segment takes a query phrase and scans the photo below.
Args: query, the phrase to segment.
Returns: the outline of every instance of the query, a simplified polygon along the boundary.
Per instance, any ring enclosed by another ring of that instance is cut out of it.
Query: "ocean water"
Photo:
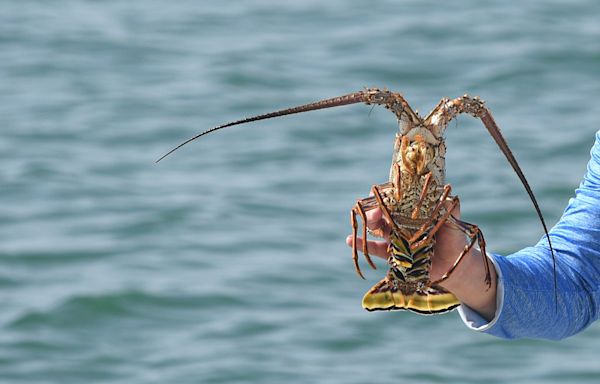
[[[223,130],[189,145],[157,165],[153,162],[174,145],[200,131],[239,118],[376,86],[400,92],[424,114],[441,99],[469,93],[485,99],[527,175],[550,225],[557,221],[583,175],[600,116],[600,5],[597,1],[489,2],[377,1],[373,2],[303,1],[160,2],[156,1],[4,1],[0,8],[0,383],[599,383],[600,325],[596,323],[580,334],[561,342],[527,340],[505,341],[467,330],[455,313],[427,318],[404,312],[368,313],[359,306],[363,293],[384,275],[383,269],[366,270],[367,281],[357,279],[344,238],[350,232],[349,211],[356,199],[367,195],[371,185],[386,180],[396,124],[393,115],[383,109],[357,105],[287,117]],[[525,192],[479,121],[463,116],[448,128],[448,177],[462,201],[463,217],[482,226],[491,252],[505,255],[536,242],[543,233]]]

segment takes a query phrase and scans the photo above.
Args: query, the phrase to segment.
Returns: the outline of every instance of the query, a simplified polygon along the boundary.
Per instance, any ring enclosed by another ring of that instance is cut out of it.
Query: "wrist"
[[[494,316],[496,311],[496,292],[497,276],[495,268],[491,261],[487,259],[487,256],[483,256],[479,250],[473,249],[461,262],[447,280],[440,284],[455,295],[461,302],[474,310],[487,320],[491,320]],[[489,267],[491,282],[489,287],[485,281],[486,269],[486,262]]]

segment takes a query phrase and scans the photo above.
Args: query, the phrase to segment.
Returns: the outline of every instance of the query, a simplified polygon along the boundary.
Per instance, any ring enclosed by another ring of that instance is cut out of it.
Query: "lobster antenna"
[[[485,107],[484,112],[481,116],[481,120],[486,128],[505,156],[524,186],[533,204],[540,221],[543,227],[545,235],[548,241],[549,248],[551,252],[553,262],[554,284],[554,291],[556,310],[558,309],[557,277],[556,270],[556,258],[555,253],[543,215],[531,188],[518,164],[501,132],[489,111]]]
[[[159,158],[156,162],[157,163],[169,155],[190,142],[195,140],[205,135],[218,130],[232,126],[262,120],[293,114],[334,107],[358,103],[366,101],[367,92],[361,91],[319,101],[303,105],[264,114],[242,119],[212,128],[196,135],[181,143]]]

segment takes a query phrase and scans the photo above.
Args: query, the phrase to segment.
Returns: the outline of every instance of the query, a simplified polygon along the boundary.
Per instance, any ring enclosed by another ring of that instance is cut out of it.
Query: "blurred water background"
[[[424,114],[442,98],[471,93],[486,100],[525,171],[551,226],[557,221],[583,175],[600,116],[600,5],[597,1],[493,2],[376,1],[357,2],[309,0],[303,1],[4,1],[0,1],[0,382],[13,383],[597,383],[600,379],[600,323],[561,343],[525,340],[509,342],[467,330],[456,313],[427,318],[407,313],[368,313],[359,306],[363,293],[384,275],[383,269],[367,272],[367,282],[357,278],[344,240],[349,231],[349,210],[357,198],[366,196],[371,185],[386,180],[396,125],[392,113],[358,104],[232,128],[191,144],[156,166],[153,161],[175,144],[204,129],[239,118],[376,86],[399,91]],[[492,253],[508,254],[537,241],[543,233],[525,192],[479,121],[463,116],[448,129],[448,177],[462,201],[464,218],[483,227]]]

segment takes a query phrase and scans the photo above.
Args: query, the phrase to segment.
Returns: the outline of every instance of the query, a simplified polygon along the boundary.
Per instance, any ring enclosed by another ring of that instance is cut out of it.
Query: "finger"
[[[383,217],[383,213],[380,208],[376,208],[366,212],[367,221],[367,225],[369,229],[374,230],[381,228],[384,233],[389,233],[389,226]],[[369,193],[369,197],[374,196],[374,193],[372,189]]]
[[[388,243],[384,241],[376,241],[368,240],[367,243],[368,250],[370,255],[372,255],[387,259],[389,255],[388,250]],[[357,237],[357,249],[361,250],[363,245],[363,240],[361,237]],[[352,246],[352,236],[348,236],[346,239],[347,246]]]
[[[383,216],[382,212],[380,208],[376,208],[366,212],[367,222],[368,225],[370,229],[375,229],[380,227],[382,225],[378,225],[376,226],[374,225],[381,223],[379,222],[383,222]]]
[[[370,230],[374,231],[380,229],[383,233],[387,232],[387,222],[383,219],[383,215],[381,209],[377,208],[366,213],[367,219],[367,226]]]
[[[382,210],[380,208],[376,208],[367,212],[366,211],[367,221],[367,227],[373,232],[372,234],[378,237],[385,237],[389,236],[391,229],[390,225],[386,221],[383,216]]]

